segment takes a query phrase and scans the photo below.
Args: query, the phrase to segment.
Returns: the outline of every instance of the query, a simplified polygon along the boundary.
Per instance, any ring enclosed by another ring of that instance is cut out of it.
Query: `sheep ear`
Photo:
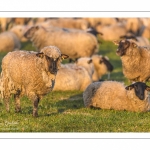
[[[38,53],[37,52],[36,56],[42,58],[44,57],[44,53],[42,52]]]
[[[137,46],[137,44],[133,43],[132,44],[135,49]]]
[[[88,64],[92,63],[92,59],[89,59],[91,60],[88,60],[87,64],[88,62]]]
[[[124,88],[127,90],[132,90],[134,87],[134,85],[130,85]]]
[[[69,56],[65,54],[61,54],[61,58],[64,59],[70,58],[69,57]]]
[[[114,41],[112,42],[116,45],[119,45],[119,41]]]
[[[146,90],[149,91],[150,91],[150,87],[148,86],[146,86]]]

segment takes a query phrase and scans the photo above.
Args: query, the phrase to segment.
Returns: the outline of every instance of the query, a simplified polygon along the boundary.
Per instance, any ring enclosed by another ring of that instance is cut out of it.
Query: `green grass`
[[[32,104],[30,100],[26,97],[22,98],[21,102],[22,112],[20,113],[15,113],[14,108],[14,101],[12,98],[10,101],[10,112],[8,113],[6,112],[4,104],[0,102],[0,132],[72,132],[89,132],[87,133],[94,132],[150,132],[150,112],[141,113],[122,111],[109,110],[93,109],[85,108],[83,103],[82,92],[80,91],[69,91],[63,92],[59,91],[55,92],[53,91],[47,95],[40,101],[38,109],[39,117],[34,119],[32,116]],[[110,60],[114,67],[114,71],[111,74],[111,80],[115,80],[123,82],[128,84],[128,80],[123,76],[122,71],[122,67],[120,59],[115,53],[117,47],[111,42],[107,41],[102,41],[99,52],[100,54],[108,56]],[[35,50],[35,49],[30,42],[26,42],[22,44],[22,49],[31,50]],[[0,64],[2,59],[7,53],[0,53]],[[102,79],[107,81],[107,74]]]

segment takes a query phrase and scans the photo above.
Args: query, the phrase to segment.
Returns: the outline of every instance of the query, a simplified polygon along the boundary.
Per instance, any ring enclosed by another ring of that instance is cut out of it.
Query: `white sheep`
[[[136,44],[136,42],[130,39],[125,39],[127,40],[122,40],[118,42],[119,41],[114,41],[115,44],[119,46],[118,47],[116,53],[121,58],[123,70],[123,73],[127,79],[128,78],[131,81],[135,81],[146,82],[150,77],[150,51],[149,49],[145,47],[141,47]]]
[[[147,84],[141,82],[137,82],[126,87],[122,83],[115,81],[106,81],[102,82],[95,82],[90,84],[83,93],[83,98],[85,107],[94,107],[104,109],[124,110],[128,111],[141,112],[145,112],[150,110],[150,101],[148,91],[150,91],[150,87],[146,85]]]
[[[82,57],[84,58],[79,58],[76,63],[77,64],[62,64],[60,69],[58,71],[56,76],[55,85],[53,91],[55,91],[78,90],[84,91],[89,84],[92,83],[92,75],[94,71],[94,67],[92,61],[92,59],[88,57]]]
[[[20,100],[21,97],[25,95],[32,101],[33,105],[33,116],[36,117],[38,116],[38,104],[41,98],[45,95],[52,91],[53,87],[54,87],[56,74],[60,65],[60,63],[63,58],[67,58],[68,56],[61,53],[61,52],[57,47],[53,46],[48,46],[43,48],[40,52],[36,52],[22,51],[24,50],[10,52],[3,58],[2,62],[2,66],[1,81],[0,86],[1,96],[4,101],[6,106],[6,110],[9,111],[9,100],[12,94],[14,94],[16,112],[17,112],[21,111]]]
[[[54,27],[51,27],[47,29],[43,27],[39,26],[33,26],[25,33],[25,37],[31,40],[35,47],[39,50],[45,46],[50,45],[56,45],[60,50],[61,48],[61,52],[69,56],[69,58],[74,59],[82,57],[89,57],[93,55],[94,53],[98,52],[99,47],[98,42],[96,37],[90,33],[88,33],[85,31],[84,31],[77,29],[70,29]]]
[[[88,22],[85,20],[81,18],[73,19],[75,18],[59,18],[55,19],[48,19],[45,21],[37,24],[35,25],[40,25],[44,24],[46,25],[47,23],[47,27],[50,26],[52,26],[64,28],[70,28],[77,29],[86,30],[88,27]]]
[[[15,26],[8,31],[2,32],[0,35],[0,51],[7,51],[7,52],[15,50],[19,50],[21,47],[21,40],[24,34],[25,28],[26,27],[22,26],[18,25],[19,26]]]

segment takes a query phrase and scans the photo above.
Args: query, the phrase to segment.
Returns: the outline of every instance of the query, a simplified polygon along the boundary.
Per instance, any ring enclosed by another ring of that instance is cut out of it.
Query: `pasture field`
[[[89,133],[94,132],[94,133],[109,132],[150,132],[150,112],[141,113],[122,111],[109,110],[93,109],[85,108],[83,103],[82,92],[80,91],[69,91],[63,92],[60,91],[56,92],[52,92],[45,96],[43,100],[40,101],[39,106],[39,111],[38,109],[39,117],[34,119],[32,116],[32,103],[28,98],[24,97],[21,102],[22,112],[20,113],[14,113],[14,104],[13,97],[10,101],[10,113],[6,113],[5,106],[1,100],[0,107],[0,132],[61,132],[78,132],[82,133],[87,132]],[[115,52],[117,48],[112,42],[106,41],[102,41],[99,52],[100,54],[108,56],[110,60],[114,67],[114,71],[111,73],[110,80],[115,80],[123,82],[126,84],[129,84],[129,81],[123,76],[122,71],[122,67],[121,62],[119,56],[117,56]],[[35,49],[30,42],[22,43],[22,49],[27,50],[35,50]],[[0,53],[0,65],[2,59],[7,53]],[[107,74],[102,79],[107,81]]]

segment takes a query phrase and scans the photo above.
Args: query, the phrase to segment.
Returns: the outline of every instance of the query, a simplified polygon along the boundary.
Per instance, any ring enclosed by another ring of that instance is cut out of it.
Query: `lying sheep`
[[[22,36],[23,38],[24,32],[25,27],[23,26],[15,26],[8,31],[2,32],[0,35],[0,51],[7,51],[7,52],[15,50],[19,50],[21,47],[21,41],[20,43]]]
[[[53,91],[58,91],[75,90],[79,90],[84,91],[89,84],[92,83],[92,75],[94,71],[94,67],[91,58],[85,57],[86,58],[81,58],[77,60],[76,64],[68,64],[62,65],[58,72],[56,76],[55,85]]]
[[[109,73],[113,71],[113,67],[108,58],[109,57],[105,57],[101,55],[94,55],[93,54],[92,59],[94,66],[94,72],[92,77],[93,81],[99,81],[103,75]]]
[[[89,85],[83,93],[83,95],[84,105],[87,107],[94,107],[104,109],[124,110],[138,112],[145,112],[150,110],[150,103],[148,91],[150,91],[150,87],[146,85],[147,84],[141,82],[137,82],[126,87],[121,83],[116,81],[106,81],[102,82],[95,82]]]
[[[59,49],[60,47],[61,51],[69,56],[69,58],[74,59],[82,57],[89,57],[93,55],[94,53],[98,52],[98,43],[97,38],[93,35],[84,31],[76,29],[68,29],[55,27],[51,27],[47,29],[43,27],[39,26],[33,26],[25,33],[25,37],[31,40],[37,49],[39,50],[45,46],[50,45],[56,45]]]
[[[125,39],[127,40],[122,40],[118,42],[116,41],[113,42],[117,45],[118,45],[118,50],[117,48],[116,54],[121,57],[122,65],[123,69],[123,73],[127,79],[128,78],[131,81],[135,81],[146,82],[150,77],[150,51],[149,49],[145,47],[141,47],[136,44],[133,40]]]
[[[9,100],[12,94],[14,94],[16,112],[20,112],[21,111],[20,102],[20,98],[24,95],[28,96],[31,100],[33,104],[33,116],[36,117],[38,116],[38,104],[41,98],[52,90],[54,86],[55,82],[55,77],[57,72],[60,65],[61,60],[68,57],[67,55],[61,54],[61,52],[57,47],[53,46],[48,46],[43,48],[40,52],[36,52],[22,51],[24,50],[10,52],[3,58],[2,63],[1,84],[0,86],[1,96],[4,101],[6,106],[6,110],[9,111]]]

